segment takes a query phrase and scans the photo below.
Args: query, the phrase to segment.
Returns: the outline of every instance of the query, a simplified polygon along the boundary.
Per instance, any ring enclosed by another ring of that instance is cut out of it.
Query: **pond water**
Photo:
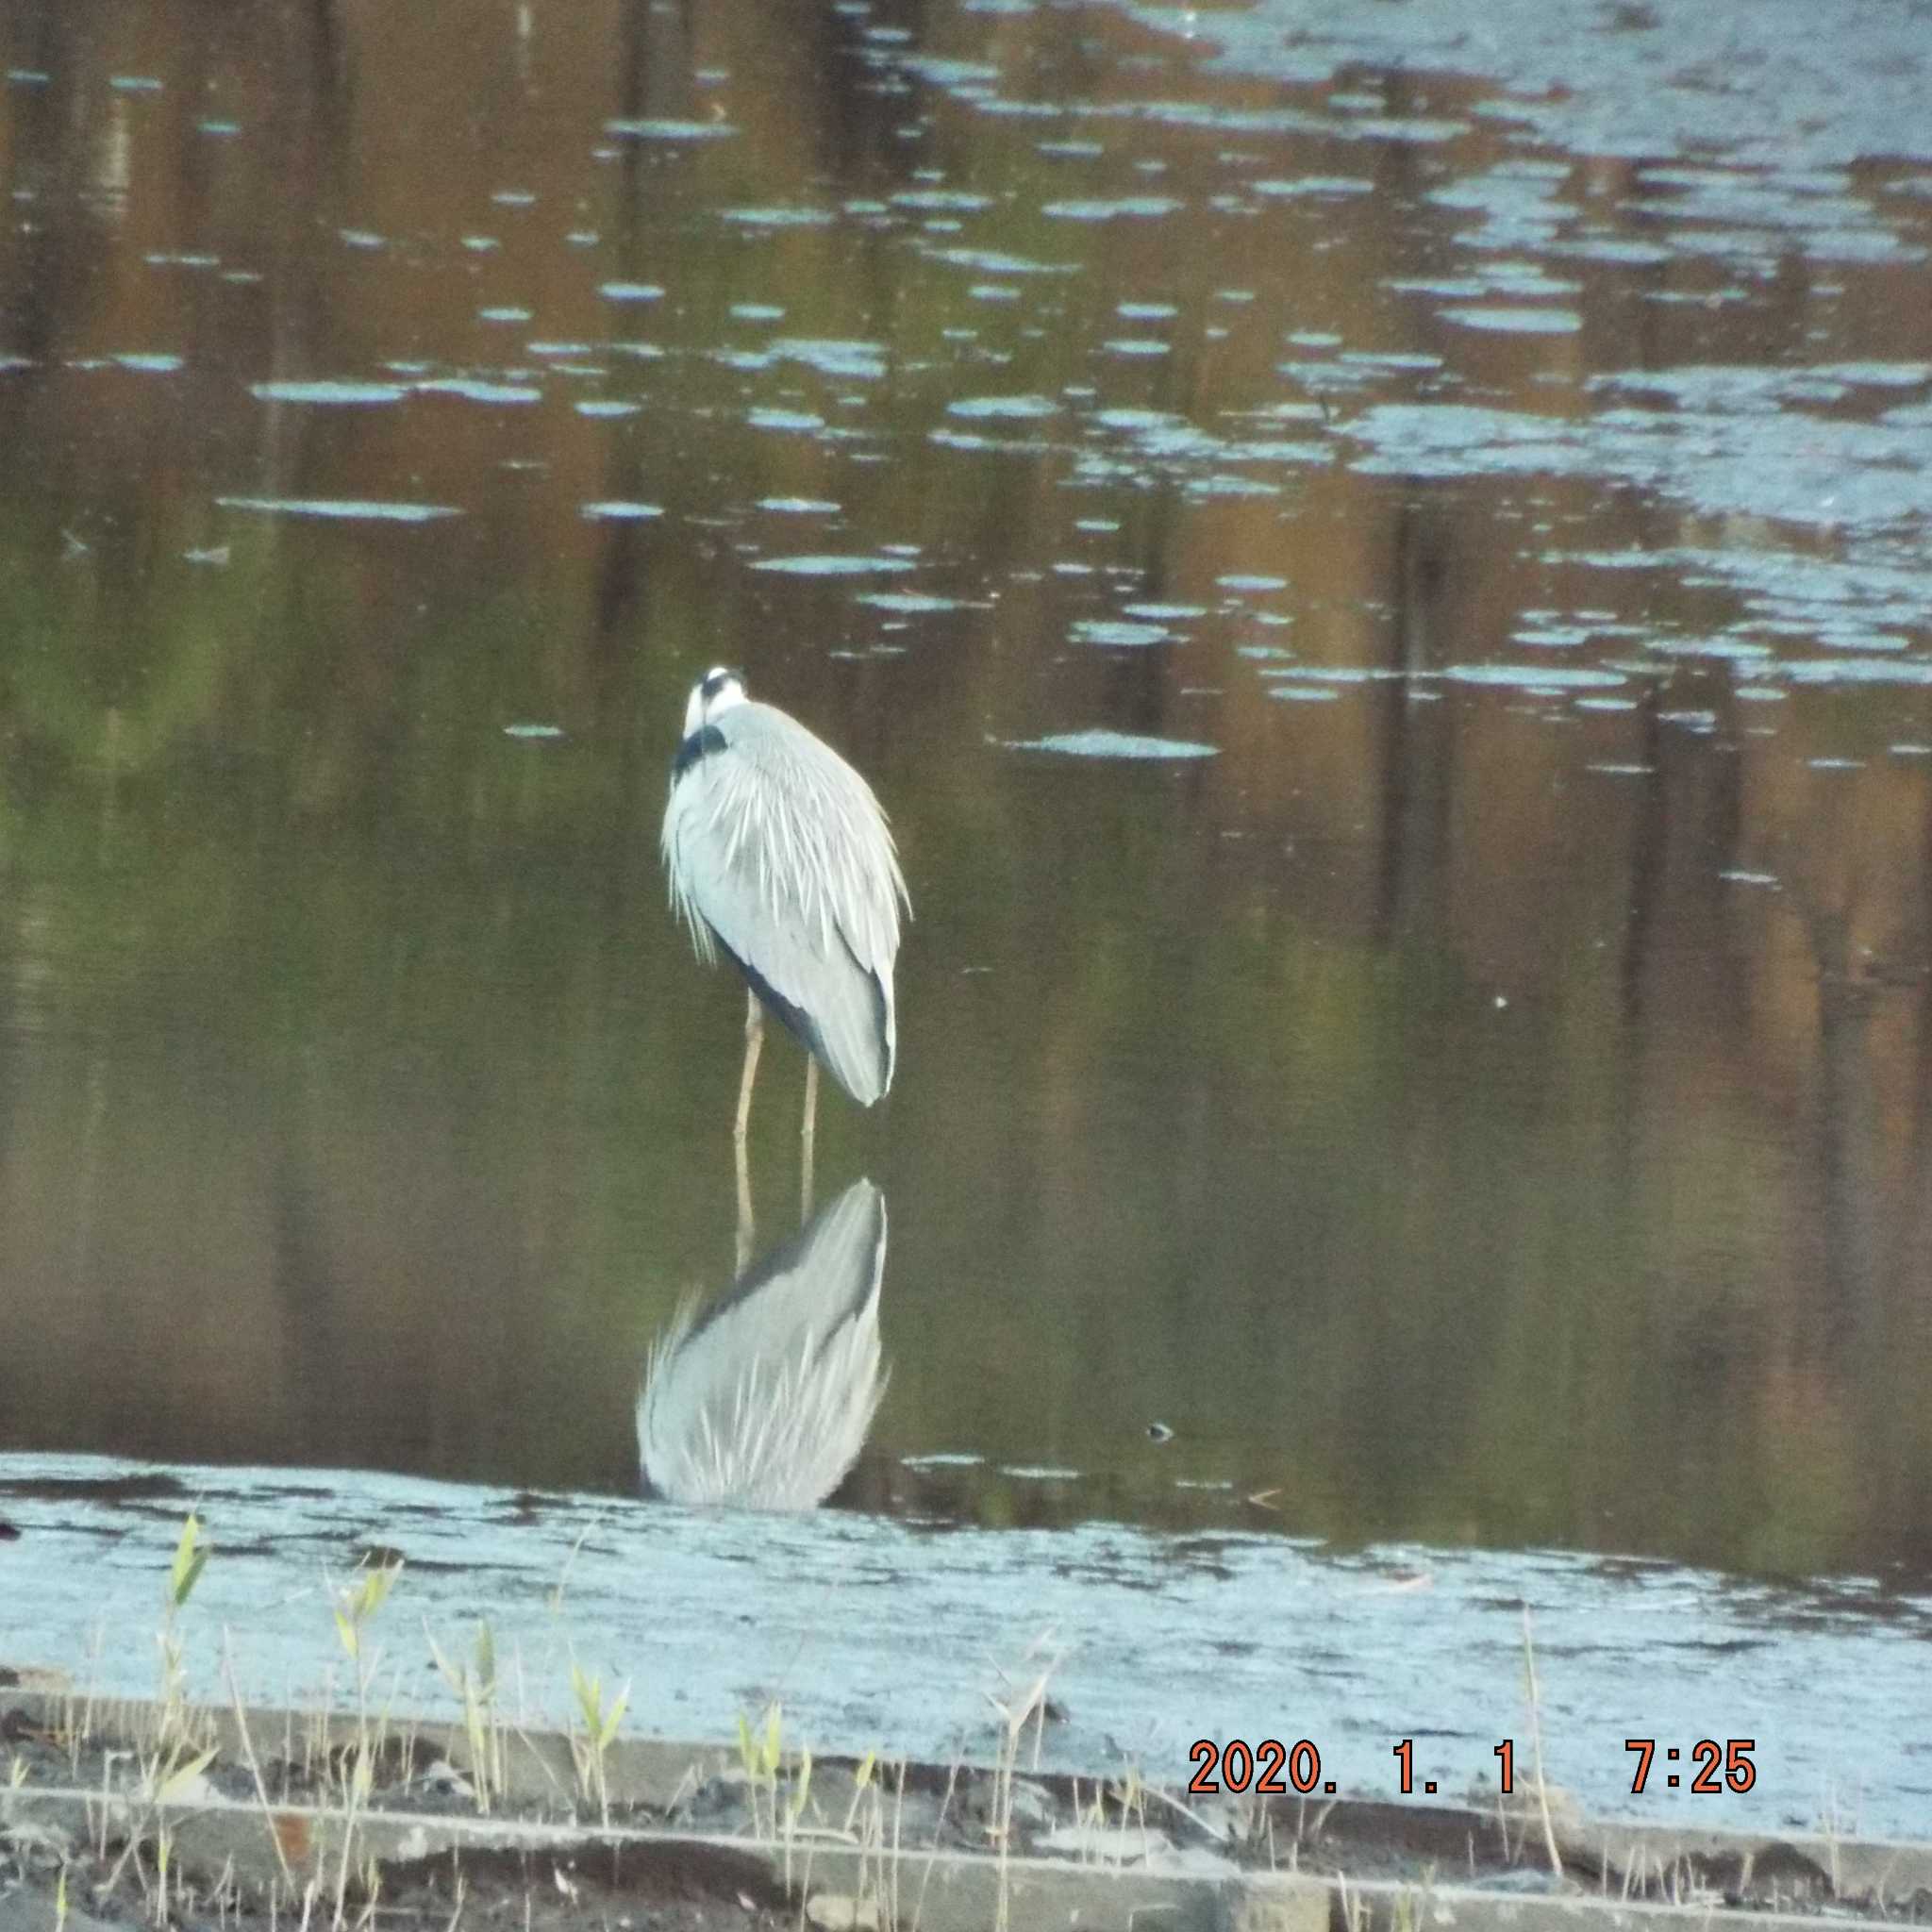
[[[1926,1575],[1932,1516],[1932,19],[1903,5],[1732,5],[898,4],[131,5],[15,0],[0,28],[0,1449],[332,1466],[634,1494],[643,1365],[684,1297],[731,1280],[740,989],[697,966],[666,908],[657,832],[688,684],[721,660],[848,753],[891,812],[917,915],[899,962],[900,1074],[877,1110],[821,1100],[820,1201],[869,1175],[891,1212],[875,1332],[885,1391],[840,1501],[993,1526],[1078,1522],[1659,1556],[1751,1573]],[[799,1054],[769,1041],[751,1148],[762,1244],[796,1228]]]

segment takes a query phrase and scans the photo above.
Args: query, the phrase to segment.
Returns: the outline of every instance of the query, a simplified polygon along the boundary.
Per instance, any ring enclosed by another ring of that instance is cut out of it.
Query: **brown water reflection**
[[[1881,8],[1850,14],[1828,74],[1797,0],[1652,17],[1498,3],[1474,37],[1435,5],[1325,26],[1291,1],[1201,14],[982,1],[955,8],[24,5],[1,23],[0,144],[13,219],[0,242],[0,717],[4,717],[0,1202],[8,1235],[0,1443],[398,1467],[535,1484],[631,1484],[642,1355],[684,1289],[728,1273],[738,996],[694,969],[664,908],[655,833],[686,683],[722,657],[849,752],[893,811],[919,915],[901,962],[902,1077],[881,1114],[821,1113],[821,1186],[871,1173],[891,1200],[891,1388],[850,1495],[1027,1522],[1080,1513],[1672,1553],[1754,1568],[1923,1562],[1932,1524],[1932,1009],[1927,979],[1932,774],[1932,142],[1911,110],[1924,38]],[[758,1149],[768,1224],[790,1190],[797,1056],[774,1057]],[[1206,758],[1070,758],[1014,745],[1091,728],[1214,746]]]

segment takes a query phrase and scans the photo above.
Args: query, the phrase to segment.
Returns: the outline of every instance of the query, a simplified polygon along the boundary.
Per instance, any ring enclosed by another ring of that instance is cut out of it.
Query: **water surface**
[[[1752,1572],[1923,1574],[1932,1540],[1932,146],[1925,22],[1895,6],[1722,5],[1095,6],[527,7],[206,9],[22,1],[0,32],[0,1446],[333,1466],[632,1491],[638,1365],[685,1292],[729,1278],[739,991],[695,966],[664,905],[656,831],[687,685],[726,660],[870,774],[896,826],[918,913],[900,963],[901,1075],[875,1115],[825,1099],[817,1155],[827,1192],[869,1174],[891,1199],[892,1252],[879,1319],[891,1380],[844,1501],[998,1526],[1074,1521],[1657,1555]],[[800,1059],[770,1047],[754,1145],[764,1235],[791,1224]]]

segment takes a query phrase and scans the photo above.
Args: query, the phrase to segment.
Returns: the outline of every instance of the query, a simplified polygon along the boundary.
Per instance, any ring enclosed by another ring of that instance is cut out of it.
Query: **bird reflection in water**
[[[707,1308],[688,1301],[652,1348],[636,1408],[641,1471],[646,1491],[688,1506],[798,1512],[815,1507],[840,1484],[858,1456],[885,1390],[877,1314],[887,1243],[886,1200],[878,1188],[862,1178],[824,1208],[798,1235],[760,1258]]]

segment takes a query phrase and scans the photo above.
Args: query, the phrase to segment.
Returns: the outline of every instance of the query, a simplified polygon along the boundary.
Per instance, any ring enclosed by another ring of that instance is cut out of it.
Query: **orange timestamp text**
[[[1301,1738],[1291,1744],[1271,1737],[1252,1743],[1240,1738],[1224,1740],[1201,1738],[1189,1746],[1188,1757],[1195,1768],[1186,1789],[1193,1795],[1255,1793],[1258,1795],[1335,1794],[1339,1786],[1324,1776],[1321,1752],[1312,1740]],[[1697,1768],[1692,1775],[1666,1770],[1661,1782],[1667,1790],[1688,1789],[1691,1793],[1746,1792],[1756,1785],[1755,1739],[1698,1740],[1687,1752],[1674,1745],[1662,1746],[1662,1758],[1667,1767],[1687,1758]],[[1659,1747],[1656,1739],[1625,1738],[1624,1748],[1637,1756],[1632,1794],[1644,1794]],[[1413,1795],[1417,1790],[1413,1739],[1404,1738],[1393,1745],[1400,1795]],[[1507,1737],[1494,1746],[1502,1795],[1514,1794],[1514,1740]],[[1437,1794],[1437,1781],[1425,1778],[1419,1786],[1424,1796]]]

